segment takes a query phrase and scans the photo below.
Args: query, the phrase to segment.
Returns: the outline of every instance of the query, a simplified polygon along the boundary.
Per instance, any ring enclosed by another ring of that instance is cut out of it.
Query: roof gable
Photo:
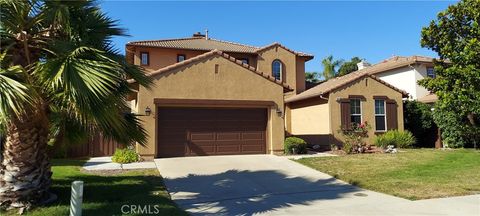
[[[221,51],[217,50],[213,50],[211,51],[194,57],[186,60],[157,70],[146,75],[150,76],[154,76],[168,72],[180,67],[185,66],[204,60],[212,58],[218,56],[228,60],[233,63],[238,65],[246,69],[251,72],[279,85],[283,87],[287,91],[292,91],[293,89],[288,85],[276,79],[268,74],[263,73],[248,65],[239,60],[236,59]],[[136,81],[132,79],[128,80],[129,83],[135,83]]]
[[[268,50],[275,47],[280,47],[295,55],[302,57],[307,57],[308,61],[309,60],[313,59],[314,56],[313,55],[301,52],[297,52],[288,48],[277,42],[271,44],[260,48],[256,50],[256,53],[260,53],[264,51]]]
[[[349,84],[358,80],[365,77],[369,77],[394,90],[400,93],[405,97],[408,96],[408,93],[393,86],[373,75],[371,75],[363,71],[357,71],[349,74],[331,79],[320,84],[297,95],[291,97],[285,100],[287,103],[306,99],[318,96],[322,96],[338,89]]]

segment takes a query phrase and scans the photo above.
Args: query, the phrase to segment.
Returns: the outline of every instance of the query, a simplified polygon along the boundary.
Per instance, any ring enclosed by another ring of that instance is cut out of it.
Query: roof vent
[[[204,38],[205,36],[205,35],[199,32],[197,32],[193,34],[193,37],[198,38]]]
[[[363,69],[371,66],[372,65],[364,60],[360,61],[362,62],[357,63],[358,70],[362,70]]]

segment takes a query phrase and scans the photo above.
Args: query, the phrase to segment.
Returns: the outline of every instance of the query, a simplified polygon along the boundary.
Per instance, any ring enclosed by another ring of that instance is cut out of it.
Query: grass
[[[453,150],[417,149],[408,149],[396,154],[372,154],[350,155],[334,157],[308,158],[297,160],[300,163],[326,173],[342,180],[366,189],[389,194],[413,200],[444,197],[476,194],[480,193],[480,151],[463,149]]]
[[[121,209],[123,205],[134,205],[139,206],[150,205],[150,211],[159,215],[188,215],[176,206],[170,198],[163,184],[162,178],[156,169],[128,171],[115,174],[99,174],[85,173],[81,171],[81,167],[84,161],[66,160],[53,160],[53,177],[52,192],[58,195],[58,201],[48,206],[39,207],[29,211],[26,215],[36,216],[37,215],[69,215],[70,191],[71,182],[75,180],[84,180],[83,215],[122,215]],[[139,214],[127,214],[130,215],[141,215]],[[127,212],[129,208],[124,208]]]

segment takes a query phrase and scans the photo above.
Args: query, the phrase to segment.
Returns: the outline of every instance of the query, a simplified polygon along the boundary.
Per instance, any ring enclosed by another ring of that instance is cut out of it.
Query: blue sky
[[[420,32],[422,27],[428,25],[430,21],[436,17],[437,13],[445,9],[454,2],[443,1],[439,2],[429,1],[422,2],[410,1],[381,2],[377,1],[361,2],[357,1],[349,2],[310,2],[275,2],[271,1],[261,2],[250,1],[246,2],[182,2],[146,1],[104,1],[100,3],[103,10],[111,17],[119,20],[121,26],[127,29],[131,37],[113,38],[116,45],[123,53],[125,43],[129,41],[140,40],[190,37],[194,32],[208,30],[210,37],[225,40],[258,46],[264,46],[276,41],[294,50],[306,52],[316,56],[306,64],[306,71],[322,71],[320,62],[323,57],[332,54],[335,58],[348,59],[354,56],[364,58],[371,63],[376,63],[393,55],[419,55],[436,56],[435,53],[420,47]]]

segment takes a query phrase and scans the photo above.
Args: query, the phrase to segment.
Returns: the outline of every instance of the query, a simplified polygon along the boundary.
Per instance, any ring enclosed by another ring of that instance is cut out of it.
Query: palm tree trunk
[[[6,140],[3,151],[0,156],[0,206],[8,208],[28,208],[32,205],[38,205],[53,197],[48,191],[51,181],[52,174],[49,160],[47,152],[47,145],[49,129],[48,126],[48,119],[46,113],[41,109],[28,113],[25,118],[18,119],[14,119],[7,125]]]

